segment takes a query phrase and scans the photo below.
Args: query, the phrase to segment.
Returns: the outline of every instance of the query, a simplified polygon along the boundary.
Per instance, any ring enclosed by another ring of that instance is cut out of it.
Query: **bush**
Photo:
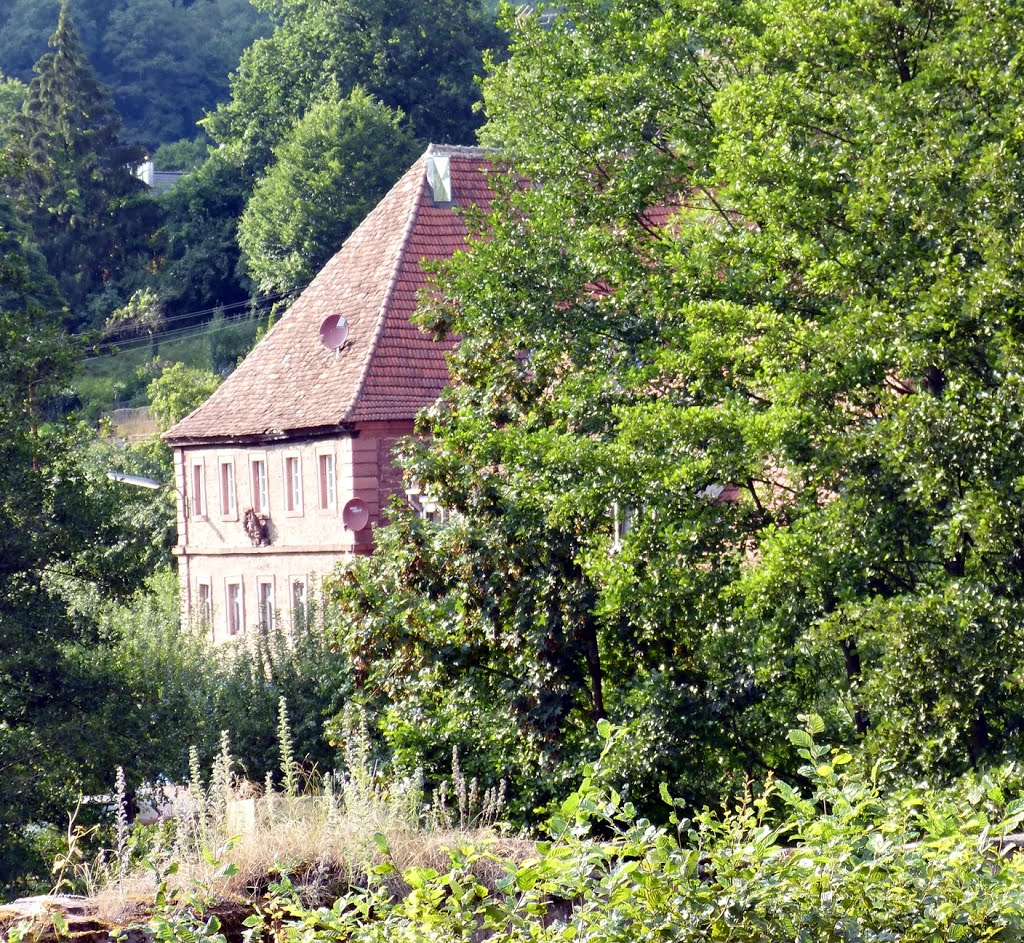
[[[499,860],[488,848],[464,845],[450,851],[447,872],[418,867],[403,870],[405,894],[396,896],[380,882],[319,909],[304,907],[287,879],[272,887],[269,900],[247,922],[254,940],[298,941],[467,940],[486,929],[501,939],[613,943],[669,939],[680,942],[855,941],[1024,940],[1024,860],[1011,854],[1007,836],[1024,819],[1024,800],[1009,801],[1004,789],[1014,770],[971,781],[954,791],[915,790],[887,797],[877,785],[878,770],[865,777],[855,774],[850,754],[815,743],[821,720],[814,717],[790,736],[806,764],[800,773],[813,785],[806,794],[782,782],[767,781],[718,813],[705,809],[687,820],[665,789],[662,797],[672,806],[671,827],[655,827],[605,784],[615,735],[608,737],[601,761],[586,769],[581,787],[566,799],[550,822],[551,840],[537,845],[537,855],[523,862],[502,861],[505,872],[495,891],[476,878],[482,859]],[[394,887],[394,863],[385,859],[375,873]]]

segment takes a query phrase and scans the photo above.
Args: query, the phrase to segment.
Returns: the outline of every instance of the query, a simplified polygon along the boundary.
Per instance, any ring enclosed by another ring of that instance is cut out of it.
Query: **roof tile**
[[[305,431],[374,420],[408,419],[438,396],[449,378],[444,355],[451,345],[436,342],[409,321],[426,278],[420,261],[445,259],[466,244],[466,226],[456,209],[474,205],[486,211],[492,198],[486,175],[494,169],[485,150],[432,145],[382,200],[308,286],[285,315],[208,400],[164,435],[170,443],[300,435]],[[449,156],[454,206],[434,203],[426,175],[427,158],[433,155]],[[331,314],[343,314],[349,325],[348,339],[339,351],[328,350],[320,341],[320,324]]]

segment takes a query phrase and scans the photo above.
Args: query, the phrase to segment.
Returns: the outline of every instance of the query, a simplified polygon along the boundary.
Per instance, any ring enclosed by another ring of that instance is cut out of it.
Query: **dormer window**
[[[427,178],[431,191],[433,204],[448,204],[452,202],[452,192],[450,162],[450,157],[446,155],[431,154],[427,155]]]

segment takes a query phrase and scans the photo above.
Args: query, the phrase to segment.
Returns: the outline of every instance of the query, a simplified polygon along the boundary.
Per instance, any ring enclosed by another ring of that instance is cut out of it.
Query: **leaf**
[[[50,914],[55,932],[59,936],[67,936],[69,932],[69,926],[66,916],[63,911],[57,910],[53,910]]]
[[[811,750],[814,746],[814,741],[808,732],[803,729],[796,728],[788,730],[788,737],[791,743],[800,748]]]
[[[220,867],[215,874],[215,879],[221,879],[234,876],[239,873],[239,869],[238,865],[232,862],[227,862]]]

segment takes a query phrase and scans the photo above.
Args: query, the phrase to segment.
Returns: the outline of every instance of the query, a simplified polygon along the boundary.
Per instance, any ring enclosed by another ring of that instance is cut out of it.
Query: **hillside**
[[[87,52],[100,79],[110,88],[124,122],[124,141],[154,151],[160,144],[197,136],[196,121],[229,95],[229,73],[236,69],[242,52],[256,37],[270,33],[270,20],[246,0],[201,0],[192,3],[169,0],[74,0],[71,6]],[[59,0],[12,0],[0,9],[0,73],[30,82],[34,63],[45,53],[57,19]]]

